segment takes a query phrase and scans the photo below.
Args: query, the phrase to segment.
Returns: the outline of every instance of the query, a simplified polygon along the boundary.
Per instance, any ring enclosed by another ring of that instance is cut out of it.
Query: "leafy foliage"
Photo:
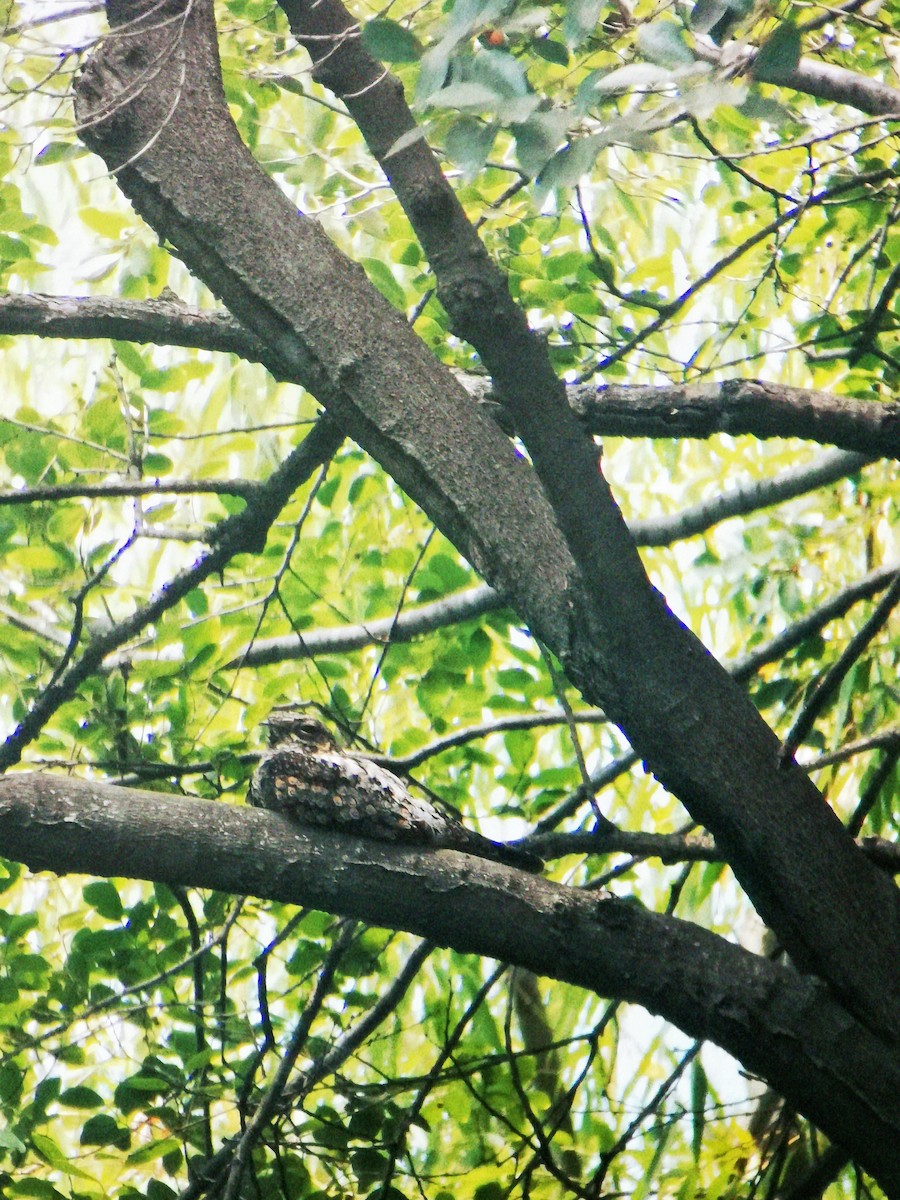
[[[489,1200],[507,1190],[729,1195],[798,1174],[822,1152],[818,1134],[787,1110],[764,1122],[758,1096],[728,1063],[645,1013],[397,935],[274,904],[127,882],[33,877],[6,863],[0,914],[0,1180],[7,1196],[170,1197],[228,1188],[227,1142],[252,1123],[290,1043],[299,1069],[293,1103],[277,1108],[251,1153],[257,1194],[299,1197],[338,1191],[386,1199],[459,1190]],[[793,8],[700,3],[659,14],[653,4],[453,2],[357,11],[366,48],[397,72],[466,209],[567,380],[664,384],[747,376],[869,399],[897,393],[897,125],[756,80],[790,78],[810,37]],[[111,653],[44,722],[26,763],[238,802],[257,758],[260,724],[275,704],[312,704],[361,746],[418,760],[412,777],[494,836],[580,831],[594,826],[590,777],[609,771],[596,811],[625,830],[683,833],[687,816],[675,798],[642,771],[610,770],[629,750],[619,730],[582,705],[554,659],[501,603],[408,641],[374,638],[307,654],[303,639],[396,618],[479,586],[471,567],[378,466],[348,443],[285,506],[259,554],[241,555]],[[246,502],[241,484],[266,478],[310,430],[316,402],[238,355],[110,339],[100,322],[91,341],[4,340],[0,472],[9,494],[0,496],[2,720],[12,732],[86,644],[143,608]],[[68,96],[76,50],[103,34],[98,13],[73,17],[61,6],[54,23],[18,10],[4,54],[5,101],[15,122],[1,133],[0,269],[6,290],[144,301],[170,288],[188,305],[214,304],[78,146]],[[229,0],[219,14],[226,96],[242,138],[299,209],[312,213],[448,366],[477,370],[472,350],[454,337],[417,240],[348,116],[310,75],[277,10],[253,0]],[[878,463],[834,485],[644,552],[649,573],[674,607],[724,661],[761,647],[896,553],[896,475]],[[896,722],[898,645],[883,633],[868,644],[804,742],[831,805],[871,835],[895,836],[896,750],[840,751]],[[816,458],[809,446],[722,435],[707,442],[606,438],[602,465],[629,520],[674,516],[739,483],[766,480]],[[569,854],[551,865],[560,881],[616,893],[754,943],[764,934],[723,864]],[[872,609],[867,599],[764,663],[747,686],[780,733]],[[818,15],[816,50],[866,79],[882,69],[900,6],[887,0],[876,17]],[[736,31],[756,57],[756,78],[697,52],[698,37],[725,44]],[[358,1046],[349,1041],[411,961],[419,969]],[[273,638],[293,638],[291,655],[260,665],[253,650]],[[94,483],[135,484],[129,494],[91,495]],[[45,48],[67,48],[49,73]]]

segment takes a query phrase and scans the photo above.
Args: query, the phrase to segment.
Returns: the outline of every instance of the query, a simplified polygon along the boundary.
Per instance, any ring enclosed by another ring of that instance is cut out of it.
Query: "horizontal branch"
[[[27,295],[10,294],[0,297],[0,334],[31,335],[44,338],[87,339],[107,338],[144,344],[148,343],[234,354],[249,361],[262,362],[271,369],[273,356],[264,343],[225,310],[209,310],[187,305],[176,298],[159,297],[146,300],[133,300],[110,297],[59,297],[36,293]]]
[[[673,833],[669,834],[602,828],[595,831],[544,834],[528,839],[527,846],[548,862],[569,855],[626,855],[634,860],[655,859],[667,865],[689,862],[726,862],[725,857],[712,838],[703,833]],[[857,843],[870,860],[887,873],[894,875],[900,874],[900,846],[880,838],[869,837],[857,839]]]
[[[480,725],[467,726],[435,740],[402,757],[386,758],[380,760],[395,773],[402,773],[412,770],[432,757],[475,740],[512,731],[528,730],[567,725],[570,716],[563,709],[501,717]],[[577,724],[598,724],[606,722],[606,717],[601,709],[589,709],[572,712],[571,719]]]
[[[754,955],[690,923],[649,912],[637,903],[597,896],[451,851],[414,850],[317,831],[314,836],[278,814],[41,774],[14,774],[0,781],[0,841],[7,856],[38,870],[118,876],[260,896],[350,916],[384,927],[403,929],[462,952],[488,955],[608,996],[633,1001],[675,1023],[692,1036],[713,1040],[773,1086],[835,1140],[853,1144],[860,1162],[889,1190],[900,1186],[900,1163],[893,1151],[900,1133],[900,1061],[883,1042],[853,1020],[818,981]]]
[[[707,438],[717,433],[744,434],[760,438],[791,437],[814,441],[873,456],[900,457],[900,402],[842,396],[819,390],[783,386],[758,380],[737,379],[714,383],[657,386],[572,384],[565,389],[569,404],[595,436]],[[0,333],[57,338],[109,338],[230,353],[263,365],[277,378],[303,384],[258,338],[224,310],[212,312],[169,299],[72,298],[34,294],[0,296]],[[457,371],[457,376],[476,400],[488,401],[492,392],[489,378]]]
[[[811,463],[785,470],[771,478],[751,481],[729,488],[720,494],[672,516],[630,522],[629,526],[638,546],[666,546],[675,541],[697,535],[730,518],[749,514],[833,484],[841,479],[858,472],[871,461],[863,455],[841,450],[833,450],[824,453]]]
[[[891,87],[880,80],[867,77],[842,67],[803,57],[794,70],[784,76],[779,72],[754,71],[755,77],[761,82],[774,83],[782,87],[789,87],[814,97],[847,105],[874,116],[900,117],[900,90]]]
[[[717,433],[771,438],[797,438],[831,444],[867,455],[900,458],[900,402],[842,396],[819,390],[785,386],[757,380],[732,380],[672,386],[573,385],[567,391],[569,402],[593,434],[609,436],[682,437],[706,438]]]
[[[207,480],[162,480],[158,478],[138,481],[112,481],[96,484],[79,484],[46,486],[18,489],[0,490],[0,507],[52,502],[70,499],[107,499],[159,495],[232,495],[248,499],[257,491],[259,484],[246,480],[211,481]]]
[[[884,750],[890,753],[900,753],[900,724],[888,728],[851,742],[845,744],[818,756],[813,761],[803,764],[809,770],[819,770],[844,761],[859,754],[874,750]]]

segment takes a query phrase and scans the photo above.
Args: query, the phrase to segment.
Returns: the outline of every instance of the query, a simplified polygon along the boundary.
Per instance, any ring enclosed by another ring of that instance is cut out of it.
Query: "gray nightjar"
[[[312,716],[295,713],[277,713],[267,721],[269,744],[253,776],[247,798],[251,805],[284,813],[296,823],[386,842],[451,849],[532,872],[541,871],[543,861],[525,849],[496,842],[470,830],[423,799],[412,796],[400,779],[384,768],[363,757],[342,753],[328,729]]]

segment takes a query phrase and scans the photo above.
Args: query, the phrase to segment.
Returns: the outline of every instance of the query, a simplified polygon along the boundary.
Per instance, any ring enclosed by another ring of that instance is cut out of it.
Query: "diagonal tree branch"
[[[886,623],[900,600],[900,573],[891,583],[867,621],[852,637],[837,660],[819,679],[796,716],[785,738],[782,748],[782,755],[788,757],[800,746],[813,726],[817,717],[831,698],[835,695],[842,681],[872,640]]]
[[[555,374],[545,341],[529,329],[525,314],[513,301],[505,278],[490,258],[425,140],[419,137],[395,150],[416,123],[403,97],[401,85],[363,48],[356,23],[339,0],[280,0],[292,31],[313,59],[315,76],[342,99],[392,186],[424,250],[437,281],[437,295],[449,315],[454,332],[478,350],[499,399],[528,450],[534,469],[549,499],[566,546],[590,589],[601,603],[595,612],[608,638],[616,637],[615,600],[628,595],[631,604],[653,605],[641,562],[600,468],[597,452],[566,404],[564,386]]]
[[[864,456],[844,451],[832,451],[821,454],[815,461],[784,471],[773,477],[736,485],[707,500],[671,516],[632,522],[629,527],[639,546],[663,546],[702,533],[716,524],[727,519],[748,514],[833,484],[843,478],[856,473],[870,461]]]

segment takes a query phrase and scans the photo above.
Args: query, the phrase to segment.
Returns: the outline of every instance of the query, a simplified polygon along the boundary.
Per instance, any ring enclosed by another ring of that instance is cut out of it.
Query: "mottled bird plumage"
[[[542,869],[542,860],[524,849],[495,842],[470,830],[422,799],[413,796],[397,776],[370,760],[341,752],[326,726],[306,714],[282,713],[273,715],[267,723],[269,749],[263,754],[248,791],[249,804],[282,812],[298,823],[388,842],[452,849],[534,872]]]
[[[308,748],[320,748],[337,752],[338,748],[335,738],[327,727],[319,720],[305,713],[290,711],[271,714],[265,723],[267,735],[267,743],[270,749],[275,748],[290,742],[300,742]]]

